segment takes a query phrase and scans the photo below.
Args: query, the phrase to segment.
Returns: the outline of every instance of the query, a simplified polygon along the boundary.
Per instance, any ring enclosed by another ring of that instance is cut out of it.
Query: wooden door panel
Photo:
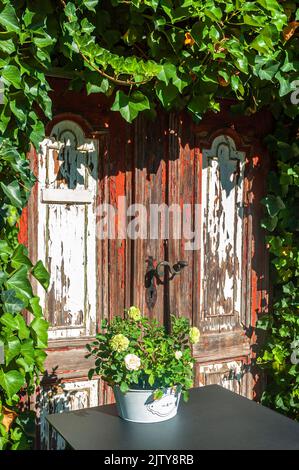
[[[200,223],[200,194],[199,190],[200,174],[200,161],[194,144],[195,136],[188,119],[183,120],[178,116],[170,115],[170,120],[168,170],[168,206],[179,205],[181,219],[178,232],[180,236],[176,239],[174,235],[175,226],[172,219],[170,219],[169,260],[172,264],[182,259],[189,264],[183,271],[170,282],[170,307],[171,313],[187,316],[192,320],[194,312],[196,312],[199,305],[197,295],[200,276],[199,261],[201,232]]]
[[[220,385],[236,393],[243,395],[248,396],[247,380],[248,372],[246,369],[246,364],[241,360],[234,360],[227,362],[217,362],[210,364],[199,365],[196,379],[196,385],[201,386],[215,384]]]
[[[53,126],[52,136],[41,144],[38,177],[39,182],[38,209],[39,218],[38,231],[38,258],[42,259],[50,273],[50,286],[46,295],[40,287],[38,292],[44,307],[45,316],[50,323],[49,339],[94,335],[96,328],[96,272],[95,255],[96,251],[95,240],[95,206],[97,186],[97,158],[96,141],[86,141],[80,127],[71,121],[64,121]]]
[[[39,431],[40,435],[40,444],[43,450],[48,450],[54,449],[61,450],[65,449],[66,444],[63,438],[55,431],[49,427],[46,417],[48,414],[59,413],[66,411],[77,410],[98,405],[98,396],[99,380],[93,380],[89,381],[83,380],[82,381],[70,382],[64,382],[58,385],[51,387],[46,387],[42,388],[41,393],[38,395],[37,404],[40,410],[39,418],[40,422],[40,427]]]
[[[202,228],[203,232],[201,254],[201,270],[202,274],[201,295],[201,327],[204,332],[220,332],[231,331],[239,327],[242,320],[241,302],[242,280],[241,276],[243,232],[243,190],[245,154],[236,150],[234,141],[229,136],[218,136],[213,142],[210,150],[203,149],[202,156],[203,160],[202,179]]]
[[[133,304],[138,305],[146,315],[157,318],[161,322],[163,322],[163,286],[156,282],[157,298],[154,308],[149,308],[146,302],[145,287],[145,275],[148,265],[149,258],[152,257],[155,264],[165,259],[165,247],[160,232],[155,240],[151,235],[151,230],[153,226],[150,219],[150,205],[155,204],[162,207],[167,202],[166,197],[166,178],[165,139],[164,135],[165,127],[165,117],[162,113],[150,126],[146,119],[142,118],[137,121],[134,127],[134,155],[132,200],[138,211],[138,205],[141,205],[140,210],[144,210],[144,232],[137,238],[131,241],[133,262],[131,276],[131,281],[133,285],[132,294],[132,298]],[[137,213],[139,217],[141,212]]]

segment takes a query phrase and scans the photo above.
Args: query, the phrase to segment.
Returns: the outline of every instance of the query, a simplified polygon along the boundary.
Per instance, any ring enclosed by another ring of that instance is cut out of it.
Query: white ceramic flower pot
[[[164,421],[174,417],[177,413],[178,406],[181,393],[171,388],[165,389],[164,395],[160,399],[154,400],[154,390],[138,390],[130,389],[127,393],[123,393],[118,386],[114,386],[114,393],[118,412],[120,417],[128,421],[143,423],[152,423]]]

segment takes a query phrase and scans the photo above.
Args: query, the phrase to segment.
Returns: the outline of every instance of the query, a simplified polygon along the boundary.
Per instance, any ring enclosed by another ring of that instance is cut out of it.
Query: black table
[[[203,387],[192,389],[188,403],[181,402],[177,416],[169,421],[152,424],[144,424],[127,422],[118,417],[115,405],[107,405],[47,416],[48,421],[73,449],[90,450],[185,450],[228,449],[232,450],[243,449],[299,449],[299,424],[265,407],[229,391],[217,385],[212,385]]]

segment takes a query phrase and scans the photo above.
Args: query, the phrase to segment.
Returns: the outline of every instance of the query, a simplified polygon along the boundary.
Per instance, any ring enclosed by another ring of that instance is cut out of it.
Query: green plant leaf
[[[95,11],[95,8],[98,4],[99,0],[83,0],[83,3],[86,8],[91,11]]]
[[[12,256],[12,265],[14,268],[18,268],[22,265],[29,266],[27,267],[32,267],[32,264],[27,255],[27,251],[24,245],[20,244],[16,248]]]
[[[23,206],[23,201],[20,190],[20,187],[17,181],[12,181],[11,183],[6,185],[2,182],[0,183],[2,190],[8,198],[11,204],[17,207],[18,208],[22,208]]]
[[[42,261],[39,260],[35,265],[32,270],[31,272],[32,274],[39,282],[44,288],[46,290],[48,289],[50,281],[50,275],[43,265]]]
[[[166,109],[170,108],[173,102],[178,95],[178,89],[172,84],[165,85],[164,83],[160,82],[156,84],[156,93],[159,99],[163,105]]]
[[[19,32],[20,30],[19,23],[14,7],[10,4],[12,3],[7,3],[3,10],[1,11],[0,16],[0,24],[4,27],[6,31],[11,32]]]
[[[86,83],[86,88],[88,96],[89,95],[93,93],[105,93],[108,91],[109,87],[109,82],[107,79],[103,78],[104,79],[98,79],[96,84],[94,83],[89,83],[91,82]]]
[[[126,393],[129,389],[129,387],[127,383],[125,382],[121,382],[120,387],[120,391],[121,389],[122,393]]]
[[[177,80],[177,73],[175,65],[171,63],[166,63],[162,65],[161,64],[161,69],[159,73],[157,74],[157,78],[162,81],[163,81],[167,86],[171,79],[173,81]]]
[[[20,340],[16,337],[12,336],[12,337],[8,339],[5,351],[6,366],[8,366],[11,361],[17,356],[19,355],[21,349],[21,345]]]
[[[268,212],[271,217],[275,217],[282,209],[285,209],[285,205],[281,198],[279,196],[269,195],[262,200],[262,202],[266,207]]]
[[[20,71],[16,66],[12,65],[7,65],[2,69],[1,74],[2,78],[9,84],[12,84],[15,88],[19,89],[22,88],[21,76]]]
[[[29,307],[28,307],[35,317],[42,317],[42,309],[40,305],[40,298],[36,296],[33,296],[29,301]]]
[[[15,290],[11,289],[10,290],[4,291],[1,294],[1,298],[4,306],[4,310],[5,312],[13,314],[20,311],[26,307],[25,303],[16,296]]]
[[[31,330],[35,333],[36,347],[39,348],[47,348],[48,344],[48,337],[47,333],[48,329],[48,322],[42,318],[36,318],[31,322],[30,326]]]
[[[271,232],[273,232],[273,231],[277,226],[278,221],[278,217],[276,216],[272,217],[269,217],[262,219],[261,224],[262,227]]]
[[[12,39],[8,39],[6,40],[1,40],[0,43],[0,50],[8,54],[12,54],[15,50],[15,45]]]
[[[27,304],[29,299],[33,296],[32,288],[27,276],[28,272],[28,270],[27,266],[21,266],[14,274],[9,277],[6,283],[8,289],[13,289],[17,292],[15,293],[20,294],[20,295],[23,301],[27,300]]]
[[[0,385],[3,389],[9,398],[10,398],[18,392],[23,387],[25,380],[22,374],[19,372],[15,370],[11,370],[7,372],[5,372],[0,367]]]
[[[0,316],[0,322],[4,325],[8,327],[13,330],[17,329],[18,327],[17,321],[16,320],[13,314],[9,313],[4,313],[4,314]]]
[[[153,386],[155,381],[155,378],[153,374],[150,374],[148,380],[150,386]]]
[[[131,123],[137,116],[142,110],[150,109],[150,105],[148,99],[145,95],[138,91],[133,92],[130,96],[125,94],[123,91],[117,91],[113,105],[111,108],[112,111],[119,111],[122,116],[126,121]]]
[[[30,331],[22,314],[18,313],[15,316],[15,320],[17,324],[18,336],[21,340],[26,339],[28,339],[30,335]]]

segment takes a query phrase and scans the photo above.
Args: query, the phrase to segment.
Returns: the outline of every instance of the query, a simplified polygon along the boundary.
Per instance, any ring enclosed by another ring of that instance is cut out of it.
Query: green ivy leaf
[[[42,33],[44,34],[40,37],[34,37],[33,40],[34,44],[39,48],[44,48],[50,46],[52,46],[56,41],[56,39],[52,37],[45,32]]]
[[[7,327],[12,330],[16,330],[18,327],[17,321],[16,320],[13,314],[9,313],[5,313],[1,315],[0,319],[0,323],[1,323]]]
[[[8,339],[7,344],[5,350],[5,354],[6,366],[8,366],[11,361],[17,356],[19,355],[21,348],[21,344],[19,338],[13,336]]]
[[[77,20],[76,9],[76,8],[75,4],[71,2],[67,2],[65,9],[64,8],[65,13],[70,21],[73,22]]]
[[[150,109],[150,106],[148,98],[145,95],[138,91],[133,92],[132,94],[128,96],[122,91],[117,91],[113,105],[111,108],[112,111],[119,111],[122,116],[126,121],[131,123],[137,116],[142,110]]]
[[[288,94],[292,91],[296,89],[295,88],[293,84],[293,80],[288,79],[283,76],[280,72],[277,72],[275,76],[275,77],[278,81],[280,86],[279,91],[279,96],[282,97]]]
[[[3,389],[9,398],[10,398],[18,392],[23,387],[25,380],[22,374],[19,372],[15,370],[11,370],[7,372],[5,372],[0,367],[0,385]]]
[[[235,64],[240,71],[247,74],[248,72],[248,60],[246,56],[244,55],[241,57],[237,57],[235,60]]]
[[[282,209],[285,209],[285,205],[281,198],[279,196],[269,195],[262,200],[262,205],[263,203],[266,207],[268,212],[271,217],[275,217]]]
[[[159,99],[163,105],[166,109],[170,108],[173,102],[178,95],[178,89],[172,84],[171,83],[167,85],[162,82],[158,82],[156,85],[156,93]]]
[[[17,34],[20,30],[19,23],[14,7],[10,4],[12,3],[7,3],[3,10],[1,11],[0,16],[0,24],[4,27],[6,31],[11,32],[17,32]]]
[[[10,289],[12,290],[3,291],[1,294],[1,298],[4,306],[4,310],[5,312],[13,314],[20,311],[25,308],[25,303],[21,300],[15,295],[15,290]]]
[[[50,281],[50,275],[48,272],[45,268],[41,260],[39,260],[33,268],[31,272],[31,273],[39,282],[44,288],[46,290],[48,289]]]
[[[40,305],[40,298],[36,296],[34,297],[32,297],[29,301],[29,305],[28,309],[37,317],[41,317],[42,315],[42,309]]]
[[[273,46],[271,38],[267,36],[267,33],[261,33],[252,41],[250,45],[253,49],[257,50],[260,54],[265,55],[269,54],[270,50],[274,47]]]
[[[272,80],[274,76],[277,72],[280,67],[280,63],[278,62],[269,61],[258,71],[258,75],[261,80],[265,80],[270,81]]]
[[[162,65],[161,64],[161,69],[159,73],[157,74],[157,78],[162,81],[167,85],[169,84],[170,80],[177,80],[177,73],[175,65],[171,63],[166,63]]]
[[[29,133],[30,140],[32,144],[33,144],[35,148],[38,148],[40,144],[43,140],[45,136],[45,133],[44,124],[39,120],[32,125],[30,130]]]
[[[19,182],[15,180],[8,184],[3,184],[5,183],[1,182],[0,183],[2,190],[8,198],[11,204],[16,207],[18,208],[22,208],[23,206],[23,200],[21,194],[20,187],[18,183]]]
[[[23,316],[19,313],[18,312],[15,316],[15,319],[17,326],[18,335],[21,340],[26,339],[28,339],[30,335],[30,331]]]
[[[98,4],[99,0],[83,0],[83,5],[89,10],[95,12],[95,8]]]
[[[261,224],[262,227],[271,232],[273,232],[277,225],[278,221],[278,217],[276,216],[272,217],[269,217],[262,219]]]
[[[12,84],[15,88],[20,89],[22,88],[22,84],[20,70],[15,66],[11,65],[7,65],[1,70],[1,75],[4,80],[8,85]]]
[[[6,40],[1,40],[0,43],[0,50],[8,54],[13,54],[15,51],[15,45],[12,39],[8,39]]]
[[[26,305],[28,304],[28,300],[33,296],[32,288],[27,276],[28,272],[28,270],[27,266],[21,266],[14,274],[9,277],[6,283],[8,289],[14,289],[18,295],[19,293],[23,301],[27,300],[26,301]]]
[[[46,352],[42,349],[36,349],[35,348],[33,358],[34,356],[34,366],[35,364],[38,368],[40,372],[44,372],[44,363],[47,356]]]
[[[48,344],[48,333],[47,335],[48,327],[48,322],[42,318],[36,318],[31,322],[30,326],[31,330],[35,333],[36,347],[39,348],[43,348],[41,349],[47,348]]]
[[[109,82],[107,79],[103,78],[104,79],[98,79],[98,84],[88,83],[86,83],[86,88],[88,96],[89,95],[93,93],[105,93],[108,91],[109,87]]]
[[[221,20],[222,16],[222,12],[221,8],[215,6],[214,2],[212,2],[209,6],[209,7],[204,10],[205,15],[210,18],[214,21],[218,21]]]
[[[14,268],[19,268],[22,264],[31,268],[32,264],[28,257],[25,253],[27,250],[24,245],[21,244],[16,247],[11,259],[13,269]]]

